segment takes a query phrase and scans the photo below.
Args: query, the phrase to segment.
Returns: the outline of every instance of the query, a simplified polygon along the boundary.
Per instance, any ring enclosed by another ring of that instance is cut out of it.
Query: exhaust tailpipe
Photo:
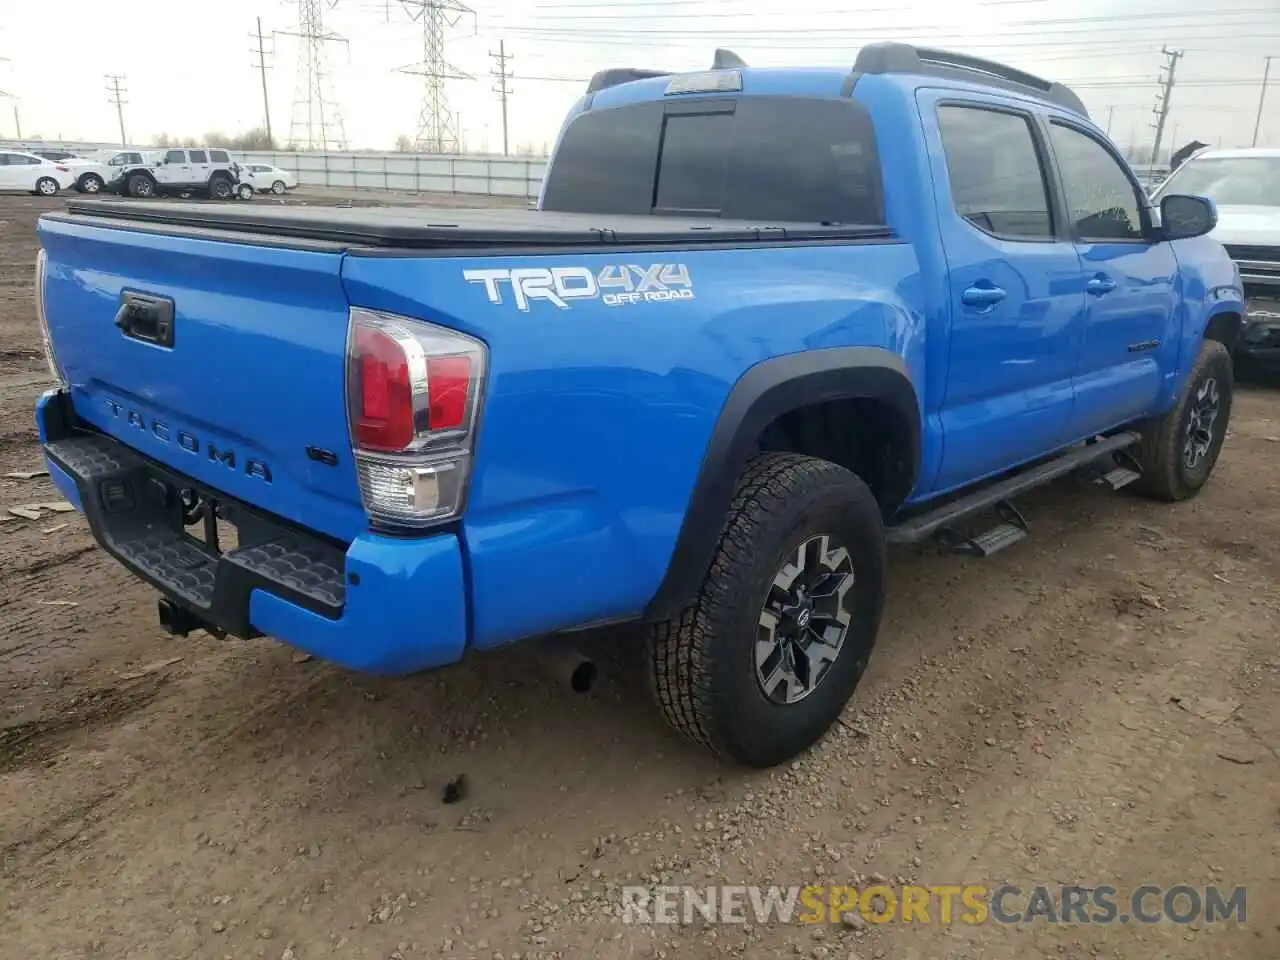
[[[594,686],[598,677],[598,669],[593,660],[562,641],[552,640],[539,643],[536,652],[537,660],[548,677],[558,683],[567,684],[573,692],[581,694],[589,692]]]

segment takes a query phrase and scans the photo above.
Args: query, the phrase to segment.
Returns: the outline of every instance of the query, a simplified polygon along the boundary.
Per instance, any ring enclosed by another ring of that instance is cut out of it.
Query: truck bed
[[[305,240],[348,247],[371,247],[421,251],[472,251],[631,246],[732,246],[764,243],[884,241],[893,235],[886,227],[851,224],[787,223],[764,224],[711,218],[587,214],[487,208],[266,206],[261,204],[167,202],[97,199],[70,201],[66,213],[45,214],[46,219],[110,221],[124,228],[180,233],[220,231],[270,238]]]

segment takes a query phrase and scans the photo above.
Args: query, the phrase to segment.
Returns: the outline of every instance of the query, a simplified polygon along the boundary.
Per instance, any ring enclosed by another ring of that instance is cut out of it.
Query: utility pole
[[[1168,61],[1165,67],[1167,74],[1160,77],[1160,92],[1157,96],[1157,104],[1153,111],[1157,118],[1155,125],[1155,140],[1150,161],[1153,167],[1157,164],[1165,127],[1171,105],[1171,94],[1175,84],[1176,67],[1179,59],[1185,55],[1185,51],[1164,46],[1162,52]]]
[[[1275,56],[1266,56],[1265,61],[1264,74],[1262,82],[1262,88],[1260,94],[1254,132],[1253,131],[1252,146],[1257,146],[1262,118],[1269,77],[1270,65]]]
[[[508,62],[514,58],[506,54],[504,41],[500,40],[499,51],[496,55],[491,51],[489,55],[495,60],[495,66],[491,72],[498,84],[493,91],[500,97],[502,114],[503,152],[504,156],[509,155],[508,130],[508,98],[512,93],[508,86],[508,81],[512,75],[508,69]]]
[[[261,73],[261,78],[265,125],[266,134],[269,145],[274,148],[275,144],[272,132],[267,80],[267,66],[265,60],[267,53],[265,49],[261,20],[261,17],[256,18],[257,27],[256,36],[258,46],[250,51],[257,55],[258,61],[256,68]]]
[[[126,75],[106,75],[108,100],[116,106],[119,125],[121,147],[127,146],[127,140],[123,115],[123,106],[128,102],[123,99],[127,91],[121,88]]]

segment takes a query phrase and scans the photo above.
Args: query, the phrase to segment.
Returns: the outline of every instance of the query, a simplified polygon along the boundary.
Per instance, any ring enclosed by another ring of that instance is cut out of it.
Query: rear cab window
[[[210,161],[216,163],[225,163],[229,162],[229,156],[225,150],[211,150],[209,153]]]
[[[543,196],[543,209],[565,212],[688,215],[760,221],[880,225],[884,223],[882,181],[872,122],[864,108],[854,100],[771,96],[746,96],[647,102],[586,111],[571,122],[552,161]]]

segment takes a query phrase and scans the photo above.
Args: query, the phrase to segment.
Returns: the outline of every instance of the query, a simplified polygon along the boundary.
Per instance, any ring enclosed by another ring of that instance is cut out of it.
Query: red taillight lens
[[[408,360],[403,349],[395,339],[376,329],[356,327],[354,340],[353,375],[357,381],[354,385],[353,398],[359,404],[353,412],[355,440],[361,448],[379,451],[398,451],[408,446],[414,440],[413,392],[409,374]]]
[[[427,361],[430,430],[451,430],[463,427],[465,423],[471,368],[470,358],[464,357],[433,357]]]

